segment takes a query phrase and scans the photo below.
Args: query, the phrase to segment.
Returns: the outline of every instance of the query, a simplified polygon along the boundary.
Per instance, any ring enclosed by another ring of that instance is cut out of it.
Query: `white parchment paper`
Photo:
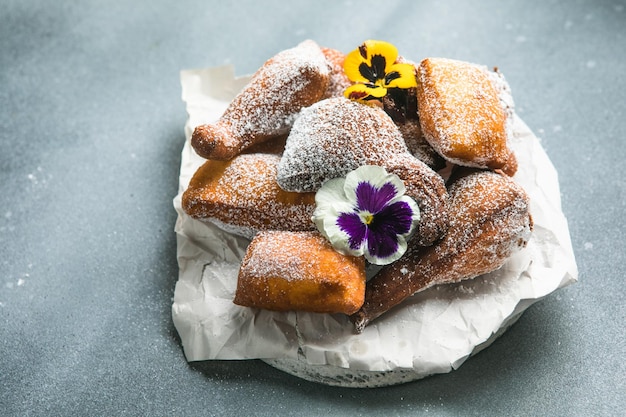
[[[557,173],[537,139],[521,119],[515,117],[513,145],[520,167],[515,178],[529,193],[535,228],[527,248],[516,254],[498,271],[458,284],[435,287],[417,294],[367,327],[362,334],[354,334],[352,326],[346,316],[296,312],[280,313],[241,307],[232,303],[240,260],[248,243],[246,239],[229,234],[216,227],[190,218],[181,210],[181,196],[191,177],[204,160],[196,155],[189,142],[194,127],[217,119],[249,78],[236,78],[232,66],[181,72],[182,93],[189,115],[185,130],[187,139],[182,152],[179,193],[173,201],[178,216],[175,228],[178,245],[177,255],[180,269],[172,310],[174,323],[180,335],[187,361],[230,359],[299,359],[311,365],[323,365],[365,371],[413,370],[423,376],[455,370],[473,353],[487,346],[531,305],[552,292],[577,280],[578,273],[571,244],[567,222],[561,210]]]

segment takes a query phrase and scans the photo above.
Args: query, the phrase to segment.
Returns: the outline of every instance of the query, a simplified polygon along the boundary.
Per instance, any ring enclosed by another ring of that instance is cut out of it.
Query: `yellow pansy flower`
[[[388,89],[393,88],[407,89],[417,86],[414,65],[406,63],[396,63],[398,56],[397,48],[388,42],[375,40],[368,40],[347,55],[344,61],[344,71],[349,79],[355,83],[344,91],[344,96],[352,100],[363,101],[380,99],[386,95]]]

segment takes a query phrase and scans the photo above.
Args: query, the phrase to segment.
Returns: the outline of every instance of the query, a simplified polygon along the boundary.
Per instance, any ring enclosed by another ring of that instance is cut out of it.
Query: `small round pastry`
[[[443,178],[410,153],[400,132],[394,122],[382,109],[355,102],[342,97],[323,100],[302,110],[289,135],[277,171],[277,180],[280,187],[288,191],[301,192],[316,192],[325,181],[343,176],[363,165],[378,165],[397,175],[404,181],[408,195],[416,201],[420,209],[421,217],[414,240],[422,245],[430,245],[444,234],[448,224],[447,193]]]
[[[255,73],[247,86],[235,97],[221,117],[215,123],[196,126],[191,139],[192,146],[199,156],[209,159],[227,160],[232,158],[248,147],[278,135],[286,133],[300,110],[320,100],[326,91],[329,84],[330,70],[328,61],[317,44],[312,41],[304,41],[296,47],[282,51],[269,60]]]
[[[248,247],[239,271],[234,303],[242,306],[260,308],[277,311],[306,311],[320,313],[336,313],[351,314],[357,311],[363,303],[365,290],[365,263],[364,258],[341,254],[332,247],[326,238],[315,232],[265,231],[257,234]]]
[[[513,175],[517,167],[515,156],[508,146],[509,109],[503,104],[506,100],[500,98],[505,92],[500,86],[504,81],[498,80],[484,67],[469,63],[445,58],[426,58],[420,64],[417,71],[418,83],[417,95],[420,124],[425,138],[439,154],[452,163],[464,166],[491,169],[500,169],[508,175]]]
[[[415,293],[438,284],[453,283],[472,278],[496,270],[516,251],[526,246],[533,224],[529,209],[529,200],[524,189],[507,176],[496,172],[467,170],[463,173],[455,173],[450,190],[450,226],[445,236],[438,243],[426,248],[410,245],[405,255],[397,261],[384,267],[367,283],[365,304],[352,318],[358,332],[362,331],[367,324]]]
[[[315,193],[295,193],[282,190],[276,183],[276,168],[280,159],[280,155],[272,154],[253,153],[240,155],[228,161],[208,160],[196,171],[182,197],[182,209],[190,216],[196,219],[211,222],[228,231],[250,238],[259,230],[314,230],[314,225],[310,220],[315,207]]]

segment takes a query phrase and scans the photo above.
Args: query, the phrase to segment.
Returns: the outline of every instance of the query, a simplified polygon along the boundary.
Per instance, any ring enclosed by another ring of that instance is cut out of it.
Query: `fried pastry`
[[[338,313],[351,314],[357,311],[363,303],[365,288],[365,262],[363,258],[339,254],[326,239],[316,232],[267,231],[258,233],[248,247],[239,272],[234,303],[239,305],[281,311],[299,310],[321,313]]]
[[[440,155],[434,149],[423,136],[419,120],[417,105],[417,88],[410,88],[408,89],[391,89],[382,99],[382,106],[384,110],[396,124],[401,134],[410,153],[432,169],[437,171],[445,167],[446,163],[445,159]],[[410,64],[417,70],[417,66],[413,62],[407,61],[404,57],[399,57],[398,62]]]
[[[273,137],[267,140],[253,145],[241,151],[242,154],[257,153],[262,153],[271,154],[282,155],[286,144],[287,134],[277,136]]]
[[[323,98],[339,97],[343,96],[344,90],[351,85],[351,82],[343,70],[343,64],[345,57],[344,53],[335,49],[327,47],[320,47],[323,53],[330,65],[331,70],[330,71],[329,83],[326,91],[323,96]]]
[[[365,301],[362,307],[352,318],[356,329],[359,333],[367,324],[415,293],[438,284],[451,283],[472,278],[500,268],[511,254],[526,245],[532,229],[532,220],[529,210],[529,200],[524,190],[507,176],[492,171],[473,171],[457,177],[450,187],[450,227],[442,240],[427,248],[410,245],[405,255],[394,263],[383,267],[367,284]]]
[[[286,133],[300,110],[320,100],[328,88],[330,73],[329,64],[319,46],[314,41],[304,41],[296,47],[282,51],[266,62],[253,76],[250,82],[231,102],[222,116],[214,123],[197,126],[192,134],[191,143],[195,151],[204,158],[224,160],[231,159],[244,149],[256,143],[262,142],[274,136]]]
[[[196,171],[182,197],[182,206],[184,211],[193,218],[212,222],[227,230],[250,238],[259,230],[314,230],[314,225],[311,220],[315,205],[314,193],[295,193],[282,190],[276,183],[276,168],[280,159],[280,155],[255,153],[256,154],[242,154],[228,161],[208,160]]]
[[[420,64],[417,71],[418,83],[417,95],[420,124],[425,138],[439,154],[452,163],[464,166],[491,169],[500,169],[508,175],[513,175],[517,167],[516,157],[507,144],[510,107],[505,103],[513,103],[504,96],[508,87],[503,79],[497,74],[491,73],[484,67],[465,62],[442,58],[426,58]]]
[[[434,150],[434,149],[423,136],[418,119],[402,122],[396,123],[410,153],[435,171],[445,168],[446,163],[445,159]]]
[[[444,234],[448,224],[447,193],[443,179],[435,172],[409,152],[399,130],[392,120],[382,109],[357,103],[342,97],[323,100],[303,110],[289,134],[277,172],[277,181],[282,189],[297,192],[315,192],[327,180],[343,176],[362,165],[378,165],[397,175],[404,181],[408,195],[416,201],[420,209],[421,219],[414,239],[422,245],[432,244]]]

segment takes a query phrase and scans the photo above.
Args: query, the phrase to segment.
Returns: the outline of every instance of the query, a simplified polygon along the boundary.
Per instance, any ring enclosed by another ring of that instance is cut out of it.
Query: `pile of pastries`
[[[406,88],[391,86],[383,97],[347,93],[355,83],[346,74],[346,54],[309,40],[275,55],[260,68],[217,121],[195,127],[191,140],[192,148],[206,161],[195,173],[183,195],[182,208],[190,217],[215,224],[225,230],[251,239],[240,268],[234,302],[241,306],[281,311],[298,310],[349,315],[357,332],[414,293],[435,285],[470,279],[501,267],[511,254],[525,246],[533,229],[527,193],[511,178],[517,170],[517,160],[509,145],[513,104],[507,83],[497,70],[451,59],[427,58],[416,64],[399,55],[395,61],[410,69],[411,85]],[[406,252],[395,261],[374,269],[365,258],[336,249],[313,221],[317,193],[328,181],[344,176],[362,166],[378,166],[398,177],[419,208],[419,220],[407,243]],[[389,62],[382,66],[371,50],[377,41],[367,41],[355,51],[373,65],[359,66],[366,76],[376,69],[391,68]],[[365,82],[365,90],[379,94],[376,85]],[[388,71],[385,82],[399,76]]]

